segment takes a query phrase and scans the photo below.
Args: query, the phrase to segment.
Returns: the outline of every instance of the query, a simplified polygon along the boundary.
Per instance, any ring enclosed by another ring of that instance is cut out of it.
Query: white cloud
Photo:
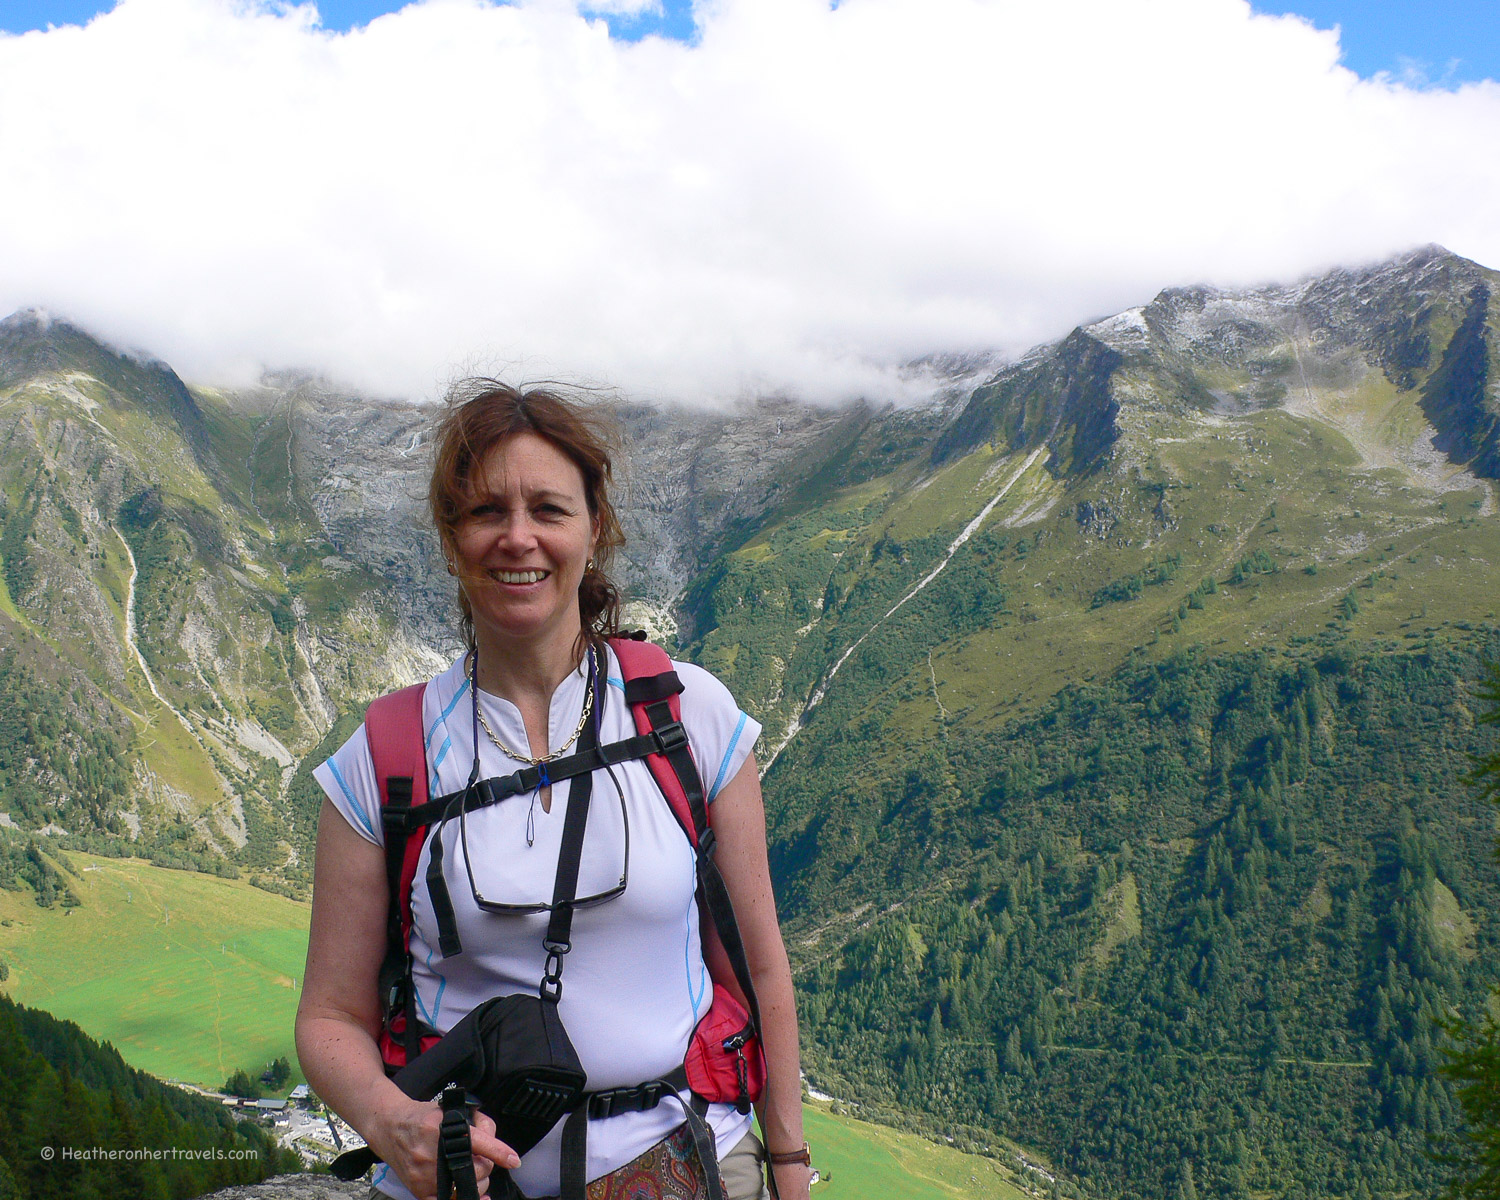
[[[579,0],[579,7],[583,12],[634,17],[649,15],[660,16],[664,11],[661,0]]]
[[[159,354],[200,380],[267,366],[306,365],[386,393],[430,394],[457,365],[476,361],[609,381],[639,395],[721,396],[772,388],[823,398],[894,391],[894,364],[933,350],[1024,347],[1179,282],[1281,279],[1431,241],[1499,266],[1500,84],[1418,90],[1387,79],[1364,81],[1338,65],[1337,37],[1296,19],[1253,16],[1245,0],[1048,0],[700,0],[696,42],[615,42],[591,11],[643,9],[641,0],[535,0],[501,8],[479,0],[424,0],[343,36],[319,29],[312,8],[238,0],[124,0],[88,26],[0,39],[0,309],[37,303]]]

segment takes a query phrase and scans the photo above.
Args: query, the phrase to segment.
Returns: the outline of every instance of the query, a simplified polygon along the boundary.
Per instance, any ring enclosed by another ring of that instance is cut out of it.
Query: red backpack
[[[626,701],[632,711],[638,736],[603,748],[613,762],[643,757],[695,853],[703,953],[714,984],[714,1002],[693,1031],[683,1065],[687,1086],[705,1101],[732,1103],[743,1113],[762,1096],[766,1078],[758,1005],[730,897],[714,859],[715,843],[702,782],[682,724],[679,697],[683,687],[665,651],[639,634],[608,639],[622,668]],[[453,816],[450,805],[429,801],[422,707],[425,685],[418,684],[376,699],[367,710],[365,726],[381,798],[389,896],[386,955],[380,973],[383,1019],[379,1045],[389,1075],[438,1041],[438,1033],[418,1020],[411,971],[411,899],[418,858],[432,828]],[[594,1093],[588,1111],[596,1117],[645,1105],[624,1094],[643,1089],[616,1089],[615,1093]],[[443,903],[433,904],[442,931]]]

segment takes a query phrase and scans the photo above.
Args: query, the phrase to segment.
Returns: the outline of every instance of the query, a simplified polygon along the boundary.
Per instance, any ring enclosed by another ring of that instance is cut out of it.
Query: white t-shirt
[[[626,1087],[663,1076],[681,1065],[692,1030],[711,1005],[714,990],[701,952],[694,851],[643,760],[612,767],[595,773],[577,892],[580,900],[616,886],[628,854],[628,886],[619,898],[575,911],[559,1012],[587,1075],[589,1090]],[[444,872],[463,949],[457,956],[442,959],[426,883],[431,833],[419,857],[413,891],[413,976],[419,1017],[444,1033],[479,1003],[498,995],[536,992],[544,970],[547,914],[500,915],[483,912],[473,901],[457,819],[442,827]],[[550,813],[531,792],[467,814],[468,860],[483,899],[507,903],[550,902],[571,783],[553,784]],[[694,664],[673,662],[683,684],[682,717],[709,801],[739,772],[762,728],[739,708],[722,682]],[[462,658],[428,685],[422,705],[431,798],[462,790],[474,763],[472,700]],[[379,796],[364,725],[313,774],[335,806],[361,837],[383,846]],[[593,1180],[631,1161],[682,1123],[683,1112],[670,1098],[653,1110],[589,1122],[586,1179]],[[528,1196],[556,1196],[559,1190],[560,1122],[511,1172],[518,1187]],[[635,736],[634,716],[624,702],[622,671],[611,650],[599,673],[605,680],[601,744]],[[587,685],[584,665],[561,682],[549,705],[549,747],[561,746],[578,725]],[[480,691],[479,710],[501,743],[530,753],[521,713],[505,699]],[[707,1113],[721,1153],[727,1153],[749,1129],[750,1117],[717,1103]],[[480,726],[480,778],[503,776],[525,766],[500,750]],[[394,1172],[381,1165],[374,1178],[376,1188],[401,1200],[411,1196]]]

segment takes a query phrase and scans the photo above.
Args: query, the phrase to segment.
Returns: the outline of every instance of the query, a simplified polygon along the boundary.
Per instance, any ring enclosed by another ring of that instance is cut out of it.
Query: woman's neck
[[[530,640],[515,642],[476,630],[478,658],[475,675],[478,687],[485,692],[502,697],[523,708],[528,701],[547,704],[562,681],[578,667],[583,641],[576,635],[543,643]]]

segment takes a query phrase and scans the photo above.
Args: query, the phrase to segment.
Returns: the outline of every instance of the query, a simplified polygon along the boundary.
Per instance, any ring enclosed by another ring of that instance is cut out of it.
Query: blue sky
[[[693,25],[691,0],[528,0],[501,9],[469,0],[322,0],[325,29],[370,28],[362,37],[331,37],[264,0],[125,0],[114,15],[59,35],[0,36],[0,157],[20,182],[0,191],[0,313],[39,304],[122,344],[148,348],[201,382],[253,382],[262,366],[302,365],[386,395],[432,395],[458,364],[536,377],[590,378],[643,397],[685,399],[771,393],[904,400],[928,386],[904,365],[935,352],[1019,352],[1176,285],[1288,282],[1432,243],[1500,268],[1500,157],[1475,150],[1500,143],[1500,83],[1454,86],[1500,75],[1500,0],[1256,0],[1262,14],[1294,4],[1310,21],[1264,19],[1243,0],[840,0],[710,0]],[[110,0],[0,0],[0,27],[84,21]],[[646,13],[609,18],[614,37],[576,12]]]
[[[1485,78],[1500,79],[1500,2],[1492,0],[1299,0],[1295,3],[1261,0],[1253,5],[1259,11],[1271,13],[1298,13],[1325,29],[1339,24],[1345,64],[1366,77],[1383,70],[1401,77],[1410,65],[1433,83],[1458,83]]]
[[[1367,78],[1382,70],[1409,80],[1451,85],[1484,78],[1500,79],[1500,0],[1295,0],[1255,0],[1255,10],[1270,13],[1298,13],[1323,28],[1341,25],[1345,64]],[[50,24],[81,23],[113,5],[106,0],[0,0],[0,29],[16,32],[45,28]],[[690,0],[664,0],[661,14],[606,18],[615,35],[631,41],[652,33],[687,39],[693,30]],[[325,28],[345,30],[402,7],[404,0],[320,0],[318,6]]]
[[[0,0],[0,30],[23,32],[55,25],[83,23],[98,13],[113,8],[113,0]],[[690,37],[693,30],[690,0],[666,0],[660,13],[633,18],[605,16],[615,36],[635,40],[653,33],[683,39]],[[324,28],[342,31],[364,24],[381,15],[399,10],[413,0],[316,0]]]

